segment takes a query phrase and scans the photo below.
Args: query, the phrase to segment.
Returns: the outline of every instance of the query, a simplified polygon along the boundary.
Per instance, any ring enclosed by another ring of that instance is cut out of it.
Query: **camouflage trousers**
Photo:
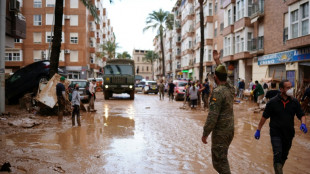
[[[212,145],[211,149],[212,155],[212,161],[214,169],[220,174],[231,174],[230,169],[229,163],[227,158],[228,150],[229,147],[232,141],[234,134],[233,130],[228,132],[224,133],[212,133]]]

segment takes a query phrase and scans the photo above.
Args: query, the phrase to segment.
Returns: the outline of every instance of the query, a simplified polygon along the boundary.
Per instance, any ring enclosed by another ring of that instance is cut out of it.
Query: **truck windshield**
[[[118,74],[121,75],[133,75],[133,70],[132,66],[128,65],[106,65],[104,69],[104,73],[110,75],[108,74],[114,75],[112,74],[116,75]]]

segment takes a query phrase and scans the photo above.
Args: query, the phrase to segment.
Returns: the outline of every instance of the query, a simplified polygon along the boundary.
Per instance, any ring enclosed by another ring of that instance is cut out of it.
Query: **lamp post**
[[[5,112],[5,40],[6,22],[6,0],[1,0],[0,3],[0,43],[0,114]]]

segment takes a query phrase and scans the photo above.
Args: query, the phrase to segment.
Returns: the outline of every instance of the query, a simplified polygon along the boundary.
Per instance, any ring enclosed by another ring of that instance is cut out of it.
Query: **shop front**
[[[287,79],[291,81],[293,87],[295,87],[297,83],[298,84],[310,83],[310,47],[304,47],[306,48],[301,48],[282,52],[261,56],[258,59],[258,65],[261,66],[268,66],[268,72],[269,78],[279,80]]]

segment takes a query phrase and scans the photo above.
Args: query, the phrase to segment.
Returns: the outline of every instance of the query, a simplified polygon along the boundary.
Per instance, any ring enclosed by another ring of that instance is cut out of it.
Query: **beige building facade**
[[[133,59],[135,63],[136,73],[136,75],[142,76],[142,79],[149,80],[154,80],[154,78],[152,76],[152,65],[151,63],[146,61],[145,59],[145,55],[147,52],[147,50],[142,50],[134,49],[132,55],[133,55]]]
[[[100,76],[105,58],[99,56],[95,53],[103,52],[101,46],[105,41],[114,39],[113,34],[113,29],[110,24],[110,21],[107,17],[107,12],[103,5],[103,0],[94,0],[90,1],[96,6],[100,22],[97,22],[80,0],[64,0],[63,26],[62,31],[62,38],[61,51],[59,59],[59,67],[67,72],[69,79],[83,79]],[[27,30],[27,37],[23,40],[16,40],[14,48],[6,49],[6,70],[9,72],[14,72],[20,68],[36,61],[45,60],[49,60],[51,53],[51,43],[53,35],[54,14],[55,0],[28,0],[26,1],[21,1],[21,6],[20,10],[25,17],[27,22],[26,28]]]

